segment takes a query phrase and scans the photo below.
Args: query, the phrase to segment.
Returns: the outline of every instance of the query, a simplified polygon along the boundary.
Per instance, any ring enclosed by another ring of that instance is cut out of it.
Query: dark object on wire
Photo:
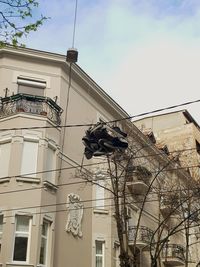
[[[74,48],[70,48],[69,50],[68,48],[66,59],[67,62],[72,63],[76,63],[78,59],[78,51]]]
[[[87,159],[91,159],[94,156],[102,156],[111,154],[117,151],[118,152],[124,152],[126,148],[127,150],[128,144],[128,143],[125,139],[126,136],[127,138],[127,134],[121,131],[122,130],[118,127],[108,127],[106,124],[102,123],[97,123],[95,126],[91,127],[86,131],[86,135],[82,138],[83,144],[85,145],[85,149],[84,153]]]

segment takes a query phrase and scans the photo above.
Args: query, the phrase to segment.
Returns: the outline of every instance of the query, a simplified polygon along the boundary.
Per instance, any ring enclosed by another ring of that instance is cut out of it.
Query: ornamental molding
[[[71,233],[75,237],[82,237],[82,233],[81,226],[83,214],[83,205],[81,202],[80,196],[76,194],[72,193],[70,193],[67,198],[67,204],[68,216],[66,226],[65,228],[66,232]]]

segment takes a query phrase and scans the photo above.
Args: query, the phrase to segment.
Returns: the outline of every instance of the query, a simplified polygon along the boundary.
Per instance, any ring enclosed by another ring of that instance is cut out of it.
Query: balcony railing
[[[21,112],[43,116],[47,118],[57,125],[61,123],[60,115],[61,117],[62,110],[51,98],[47,97],[40,96],[36,96],[25,94],[18,94],[3,98],[2,97],[0,104],[0,119]]]
[[[176,244],[168,244],[163,248],[162,253],[163,262],[167,262],[169,264],[174,265],[172,266],[184,265],[185,260],[184,249],[185,248],[180,245]]]
[[[136,246],[140,247],[144,247],[150,245],[151,242],[151,240],[153,245],[154,241],[154,237],[152,240],[153,235],[153,231],[149,228],[144,226],[140,226],[137,232],[136,245]],[[131,226],[133,227],[129,227],[129,245],[134,245],[134,243],[136,232],[136,226]]]

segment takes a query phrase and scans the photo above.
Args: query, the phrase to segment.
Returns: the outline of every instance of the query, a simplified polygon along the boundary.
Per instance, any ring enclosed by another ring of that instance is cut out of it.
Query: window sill
[[[8,183],[10,180],[10,178],[0,178],[0,184],[3,183]]]
[[[43,182],[44,188],[44,189],[49,190],[56,192],[58,188],[59,187],[50,182],[46,180]]]
[[[30,267],[34,267],[34,264],[30,264],[22,262],[13,262],[11,263],[6,263],[6,267],[14,266],[19,267],[23,266]]]
[[[40,183],[40,179],[39,178],[35,178],[29,177],[31,178],[25,177],[17,177],[16,180],[17,182],[21,182],[34,183],[39,184]]]
[[[95,209],[94,208],[93,213],[98,214],[107,214],[105,215],[109,214],[109,211],[104,209]]]

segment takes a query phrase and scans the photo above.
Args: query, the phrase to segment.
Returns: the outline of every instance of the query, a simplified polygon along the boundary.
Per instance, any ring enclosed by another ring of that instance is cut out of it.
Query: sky
[[[78,65],[96,82],[124,109],[131,115],[135,115],[146,112],[199,99],[200,77],[200,0],[78,0],[77,16],[75,38],[75,46],[79,51]],[[26,47],[64,54],[72,45],[72,39],[75,4],[76,0],[40,0],[40,8],[37,12],[50,17],[38,31],[29,35],[25,41]],[[186,108],[200,125],[200,102],[180,108]]]

